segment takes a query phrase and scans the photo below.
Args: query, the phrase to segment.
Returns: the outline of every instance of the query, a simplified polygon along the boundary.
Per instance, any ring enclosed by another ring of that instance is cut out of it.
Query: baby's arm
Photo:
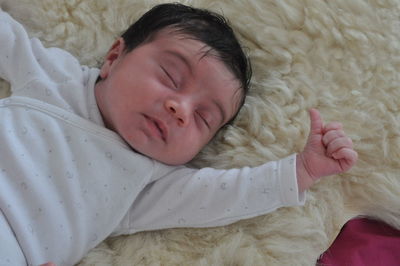
[[[38,38],[30,38],[22,25],[16,21],[8,14],[0,9],[0,77],[11,83],[11,91],[15,92],[32,80],[38,80],[59,83],[63,83],[70,78],[76,80],[80,80],[82,75],[82,70],[78,60],[64,50],[56,48],[45,48]]]
[[[351,140],[344,132],[341,124],[336,122],[330,123],[324,126],[319,113],[316,109],[310,109],[310,115],[311,125],[310,132],[307,143],[303,151],[297,155],[296,165],[299,190],[304,191],[313,185],[315,181],[324,176],[336,174],[347,171],[354,165],[357,160],[358,155],[356,151],[353,150],[353,144]]]
[[[269,162],[254,168],[246,167],[239,169],[220,170],[211,168],[193,169],[182,167],[173,167],[160,164],[155,173],[159,178],[145,188],[136,199],[127,215],[119,226],[113,234],[127,234],[139,231],[152,230],[176,227],[208,227],[226,225],[234,222],[268,213],[285,206],[303,205],[305,199],[304,194],[298,192],[296,176],[295,154],[278,161]]]
[[[0,9],[0,77],[11,83],[12,89],[26,82],[27,79],[34,74],[34,68],[32,64],[34,57],[31,47],[30,40],[24,28],[9,15]]]

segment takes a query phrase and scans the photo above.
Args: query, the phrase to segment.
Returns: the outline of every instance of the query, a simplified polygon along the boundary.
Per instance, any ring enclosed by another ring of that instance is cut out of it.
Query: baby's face
[[[167,164],[177,165],[187,163],[210,141],[219,129],[233,117],[237,110],[242,94],[239,83],[235,77],[221,61],[212,55],[203,56],[207,48],[202,42],[187,38],[164,29],[156,35],[153,40],[138,47],[128,53],[124,52],[125,45],[122,39],[116,41],[109,52],[100,73],[103,80],[96,85],[95,92],[99,108],[107,127],[115,131],[135,150],[147,156]]]

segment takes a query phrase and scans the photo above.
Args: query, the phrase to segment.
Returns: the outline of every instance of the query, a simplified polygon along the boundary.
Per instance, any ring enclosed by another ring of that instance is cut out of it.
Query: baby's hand
[[[310,109],[311,128],[307,143],[303,151],[297,155],[297,177],[300,191],[303,191],[311,186],[315,181],[321,177],[340,173],[349,170],[355,163],[358,156],[357,152],[353,150],[353,144],[350,138],[345,135],[341,124],[336,122],[330,123],[324,126],[319,113],[316,109]]]

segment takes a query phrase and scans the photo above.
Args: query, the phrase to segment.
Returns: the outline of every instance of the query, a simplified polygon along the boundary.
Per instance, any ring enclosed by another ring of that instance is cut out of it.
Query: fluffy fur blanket
[[[206,229],[175,229],[140,233],[130,236],[108,239],[90,252],[79,265],[315,265],[317,258],[334,240],[343,224],[356,215],[366,215],[380,219],[400,229],[400,66],[400,3],[396,0],[263,0],[241,1],[190,0],[181,2],[223,13],[231,22],[252,60],[254,72],[251,91],[236,123],[222,132],[194,161],[195,166],[229,167],[254,166],[266,161],[279,159],[302,149],[309,131],[308,108],[317,107],[326,121],[341,121],[359,153],[359,161],[351,171],[345,174],[325,178],[309,190],[305,207],[282,208],[270,214],[223,227]],[[97,66],[112,42],[128,25],[159,1],[131,0],[16,0],[8,1],[0,0],[3,8],[24,24],[31,35],[38,37],[47,45],[64,48],[78,57],[83,64]],[[7,85],[1,82],[0,91],[3,97],[7,92]]]

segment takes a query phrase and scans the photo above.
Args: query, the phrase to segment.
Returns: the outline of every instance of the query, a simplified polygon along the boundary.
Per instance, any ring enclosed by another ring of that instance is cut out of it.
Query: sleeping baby
[[[58,265],[72,265],[80,261],[87,252],[108,237],[142,231],[181,227],[203,227],[220,226],[271,212],[283,206],[303,205],[305,200],[305,191],[321,177],[348,171],[358,159],[350,139],[345,134],[340,123],[333,122],[324,125],[317,109],[310,109],[311,128],[307,143],[303,151],[278,161],[266,163],[257,167],[225,170],[208,168],[195,169],[185,166],[224,126],[233,121],[244,102],[251,76],[250,64],[232,30],[223,17],[209,11],[178,4],[163,4],[154,7],[128,28],[124,34],[114,42],[99,69],[80,65],[79,61],[66,51],[56,48],[45,48],[37,38],[30,39],[23,27],[0,9],[0,76],[11,84],[11,96],[0,100],[0,235],[0,265],[39,265],[50,261]]]

